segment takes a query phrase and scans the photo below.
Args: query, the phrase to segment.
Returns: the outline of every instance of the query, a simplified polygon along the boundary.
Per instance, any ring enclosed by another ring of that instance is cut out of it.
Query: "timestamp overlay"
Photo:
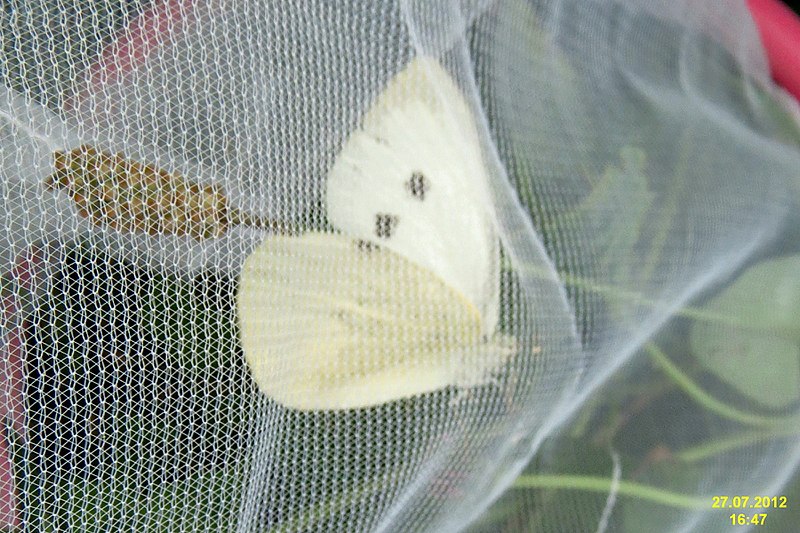
[[[791,507],[787,496],[725,495],[711,497],[711,508],[730,511],[727,518],[732,526],[765,526],[769,524],[769,518],[771,514],[785,512]]]

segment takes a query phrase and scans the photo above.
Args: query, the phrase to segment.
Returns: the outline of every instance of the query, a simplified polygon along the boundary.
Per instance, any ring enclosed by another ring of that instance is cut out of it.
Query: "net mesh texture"
[[[11,531],[746,531],[794,531],[800,516],[800,107],[771,81],[764,50],[745,3],[571,0],[487,1],[33,0],[8,0],[0,16],[0,215],[1,350],[0,525]]]

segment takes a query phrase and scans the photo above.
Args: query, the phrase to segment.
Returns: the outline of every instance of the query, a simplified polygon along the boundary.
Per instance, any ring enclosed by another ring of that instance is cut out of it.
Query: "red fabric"
[[[766,51],[772,74],[775,81],[800,101],[800,18],[788,7],[779,0],[747,0],[748,7],[759,30],[762,42]]]

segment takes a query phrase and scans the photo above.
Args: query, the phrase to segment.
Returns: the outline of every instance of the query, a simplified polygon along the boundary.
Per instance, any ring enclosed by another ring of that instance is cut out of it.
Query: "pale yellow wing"
[[[237,306],[243,348],[254,379],[266,395],[284,405],[299,409],[344,409],[370,406],[451,386],[474,385],[481,382],[511,354],[511,346],[481,334],[481,317],[476,307],[431,272],[387,249],[339,235],[312,232],[299,237],[269,237],[246,261],[242,271]]]

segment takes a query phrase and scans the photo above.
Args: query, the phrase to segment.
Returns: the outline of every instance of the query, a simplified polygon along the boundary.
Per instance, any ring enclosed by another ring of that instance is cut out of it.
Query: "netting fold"
[[[0,255],[2,296],[0,518],[11,531],[718,531],[763,520],[786,532],[797,513],[800,416],[800,123],[797,103],[776,87],[746,3],[555,0],[530,1],[264,2],[253,0],[13,0],[1,15],[0,98]]]

